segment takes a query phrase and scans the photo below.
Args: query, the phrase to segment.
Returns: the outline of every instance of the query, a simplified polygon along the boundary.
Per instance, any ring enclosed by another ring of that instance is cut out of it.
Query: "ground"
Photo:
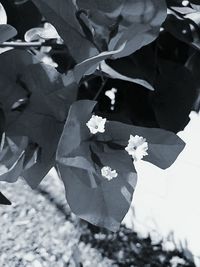
[[[59,267],[73,266],[96,267],[109,267],[113,266],[134,267],[159,267],[164,266],[175,267],[186,266],[191,267],[195,266],[182,253],[176,250],[166,252],[163,250],[162,243],[152,244],[151,238],[141,238],[134,232],[122,226],[119,232],[113,233],[94,227],[79,219],[71,213],[65,199],[64,189],[61,182],[57,177],[48,175],[37,190],[33,190],[28,187],[23,180],[19,179],[17,183],[13,184],[1,183],[1,190],[12,202],[12,206],[0,206],[0,213],[1,218],[0,223],[1,231],[0,254],[0,266],[3,267]]]

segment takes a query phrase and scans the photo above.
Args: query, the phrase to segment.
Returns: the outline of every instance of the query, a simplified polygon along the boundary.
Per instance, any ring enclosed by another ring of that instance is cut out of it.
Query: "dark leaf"
[[[0,44],[10,39],[16,35],[17,33],[17,32],[14,27],[11,27],[13,26],[6,24],[2,24],[4,25],[0,25]]]
[[[176,38],[199,50],[200,48],[200,38],[198,26],[195,21],[194,21],[188,17],[183,18],[173,15],[169,15],[166,20],[164,24],[164,28],[169,32]]]
[[[13,105],[16,106],[16,103],[22,99],[27,99],[29,93],[27,89],[24,85],[21,80],[21,76],[24,70],[30,65],[34,63],[34,61],[33,56],[29,53],[25,51],[15,50],[10,50],[0,55],[0,87],[5,89],[1,90],[0,91],[0,102],[2,106],[4,111],[6,111],[6,116],[7,116],[9,112],[13,107]]]
[[[34,64],[27,67],[25,72],[21,76],[21,80],[26,86],[31,94],[29,108],[34,112],[40,113],[48,116],[52,116],[59,121],[65,121],[69,107],[76,97],[77,86],[73,80],[72,81],[73,77],[69,73],[66,77],[61,75],[52,67],[47,65],[41,64]],[[65,86],[66,79],[69,86]],[[69,83],[71,80],[71,84]]]
[[[11,205],[11,203],[0,191],[0,205]]]
[[[136,52],[128,57],[120,58],[122,59],[112,60],[108,60],[107,63],[115,71],[120,74],[117,77],[117,75],[113,77],[112,73],[110,74],[111,78],[116,78],[126,80],[131,82],[136,83],[150,90],[154,90],[153,86],[156,76],[156,57],[157,57],[155,49],[152,48],[152,46],[145,46],[145,47]],[[104,68],[101,69],[104,71]],[[148,57],[148,61],[146,60]]]
[[[5,141],[0,152],[0,181],[5,181],[11,183],[16,182],[22,172],[24,167],[25,151],[27,147],[28,143],[28,138],[24,137],[5,137]]]
[[[13,82],[20,84],[20,80],[21,74],[25,71],[28,66],[32,64],[37,62],[37,61],[33,56],[32,54],[26,51],[15,49],[11,50],[10,50],[0,55],[0,74],[4,77]]]
[[[46,156],[47,152],[44,152],[44,156],[43,155],[42,155],[38,158],[37,159],[36,163],[31,167],[23,171],[24,172],[20,175],[24,178],[31,188],[35,189],[52,168],[55,164],[55,156],[53,155],[47,155]],[[44,158],[43,160],[43,156]]]
[[[5,89],[0,91],[0,98],[6,117],[6,121],[5,130],[7,134],[17,136],[27,136],[32,143],[37,144],[40,149],[40,156],[38,156],[36,151],[32,151],[32,155],[28,162],[28,167],[24,166],[22,175],[32,187],[36,187],[43,178],[53,166],[55,162],[55,155],[57,146],[68,111],[69,107],[76,97],[77,85],[74,81],[72,72],[69,72],[68,75],[63,76],[56,71],[53,67],[38,64],[34,64],[32,57],[28,52],[10,51],[2,55],[2,60],[0,64],[4,64],[0,73],[1,77],[0,84]],[[26,104],[22,107],[13,110],[13,106],[20,102],[21,99],[27,99]],[[8,70],[10,63],[13,63],[10,68],[10,72]]]
[[[200,5],[199,2],[199,0],[190,0],[192,6],[193,4],[197,5]]]
[[[197,90],[193,75],[182,65],[171,62],[164,60],[160,60],[159,64],[159,68],[160,72],[157,77],[155,87],[156,89],[152,98],[154,111],[157,119],[161,128],[177,132],[184,129],[187,124],[189,120],[189,115],[191,111],[196,100],[197,94]]]
[[[77,62],[84,60],[90,56],[96,55],[97,51],[93,44],[90,43],[85,37],[79,24],[75,14],[77,9],[71,0],[60,0],[56,1],[52,0],[32,0],[36,5],[49,22],[54,25],[58,32],[65,42],[69,49],[71,54]]]

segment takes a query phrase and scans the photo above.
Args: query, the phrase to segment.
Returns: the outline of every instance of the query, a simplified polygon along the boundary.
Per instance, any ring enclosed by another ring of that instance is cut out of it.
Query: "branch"
[[[18,48],[30,48],[28,47],[32,48],[34,47],[37,48],[45,47],[60,48],[65,48],[66,46],[62,44],[53,43],[47,42],[22,42],[13,41],[9,42],[5,42],[1,44],[0,45],[1,48],[9,47]]]

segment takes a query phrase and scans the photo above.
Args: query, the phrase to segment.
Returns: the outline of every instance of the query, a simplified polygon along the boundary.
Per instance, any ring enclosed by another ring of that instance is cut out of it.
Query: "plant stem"
[[[28,48],[33,47],[38,48],[45,47],[62,48],[66,47],[62,44],[59,44],[47,42],[20,42],[12,41],[10,42],[5,42],[1,44],[0,45],[1,48],[9,47],[18,48]]]
[[[105,84],[106,85],[108,78],[105,78],[102,82],[102,84],[100,88],[95,96],[93,100],[96,101],[104,88]]]

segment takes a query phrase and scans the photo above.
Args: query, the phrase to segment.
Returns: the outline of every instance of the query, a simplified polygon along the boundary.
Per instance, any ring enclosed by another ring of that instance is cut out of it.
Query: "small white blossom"
[[[99,132],[101,133],[105,132],[105,128],[106,118],[103,118],[99,116],[94,115],[93,114],[91,118],[86,124],[92,134],[95,134]]]
[[[148,147],[148,142],[147,144],[146,139],[137,135],[136,136],[130,135],[130,139],[129,139],[127,147],[125,149],[128,153],[128,154],[132,156],[135,161],[140,160],[145,156],[149,154],[147,153]]]
[[[117,177],[118,176],[118,172],[117,174],[116,170],[112,170],[109,166],[104,166],[101,170],[101,172],[102,176],[108,179],[109,181],[112,180],[112,179]]]

